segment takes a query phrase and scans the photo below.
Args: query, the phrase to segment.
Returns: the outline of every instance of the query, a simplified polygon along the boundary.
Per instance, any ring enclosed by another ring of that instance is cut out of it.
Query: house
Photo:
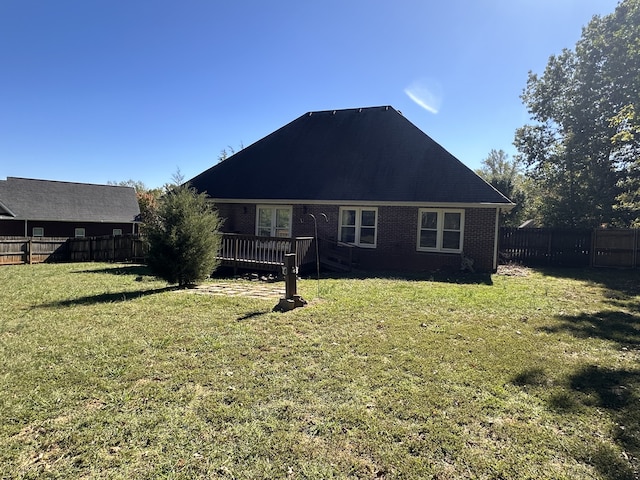
[[[117,235],[137,233],[137,218],[140,212],[134,188],[128,187],[65,182],[9,177],[5,180],[0,180],[0,236],[24,236],[71,237]]]
[[[409,271],[431,271],[441,269],[460,269],[462,259],[468,266],[472,261],[475,271],[496,271],[499,211],[513,207],[512,202],[482,179],[393,108],[378,107],[309,112],[191,179],[189,184],[198,191],[207,193],[225,220],[223,231],[273,237],[313,236],[316,224],[319,238],[326,240],[321,245],[331,244],[350,248],[350,255],[361,269]]]

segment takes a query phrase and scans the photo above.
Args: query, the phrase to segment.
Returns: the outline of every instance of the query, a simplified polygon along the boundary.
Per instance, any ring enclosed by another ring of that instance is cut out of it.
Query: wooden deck
[[[223,233],[221,248],[218,256],[222,266],[231,267],[235,269],[247,269],[259,271],[267,271],[280,272],[284,262],[284,254],[291,253],[296,253],[296,264],[298,268],[314,262],[314,254],[311,248],[314,238],[310,237],[282,238]]]

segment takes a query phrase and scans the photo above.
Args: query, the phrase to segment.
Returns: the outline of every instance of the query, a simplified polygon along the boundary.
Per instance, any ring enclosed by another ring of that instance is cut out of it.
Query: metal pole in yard
[[[314,222],[314,235],[316,255],[317,279],[317,297],[320,298],[320,272],[319,249],[318,241],[317,224],[317,220],[314,214],[308,213],[309,217],[310,215]],[[325,221],[328,222],[327,215],[323,213],[319,214],[324,217]]]

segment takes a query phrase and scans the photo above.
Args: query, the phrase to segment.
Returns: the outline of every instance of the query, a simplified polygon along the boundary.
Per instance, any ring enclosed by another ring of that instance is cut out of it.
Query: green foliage
[[[200,282],[209,276],[218,266],[217,254],[220,246],[220,236],[218,232],[221,222],[217,212],[207,200],[205,194],[199,194],[187,184],[168,187],[165,195],[161,197],[158,207],[153,218],[147,220],[145,229],[149,244],[148,265],[156,275],[170,283],[175,283],[184,286]]]
[[[531,72],[522,98],[534,122],[517,130],[515,143],[523,160],[529,168],[528,173],[536,185],[537,199],[543,223],[552,226],[598,226],[602,224],[629,225],[640,216],[637,188],[640,183],[640,169],[637,164],[638,158],[637,120],[634,113],[640,101],[640,43],[640,0],[623,0],[612,14],[603,17],[595,16],[584,30],[574,50],[565,50],[559,55],[551,56],[542,76]]]
[[[159,200],[162,195],[162,188],[149,188],[141,181],[131,180],[116,182],[111,181],[107,183],[111,185],[128,186],[134,188],[136,192],[136,195],[140,210],[140,231],[143,235],[146,233],[145,229],[148,223],[150,223],[155,218],[159,203]]]
[[[501,221],[504,226],[518,226],[523,222],[526,209],[526,194],[524,188],[524,176],[518,159],[510,159],[508,154],[501,150],[492,149],[487,157],[482,162],[482,167],[475,172],[514,203],[515,207],[510,212],[503,212]]]

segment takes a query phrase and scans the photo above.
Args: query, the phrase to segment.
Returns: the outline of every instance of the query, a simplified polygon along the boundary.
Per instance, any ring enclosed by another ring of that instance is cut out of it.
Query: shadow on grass
[[[610,431],[610,441],[618,446],[623,454],[606,441],[592,441],[579,443],[570,448],[571,453],[577,461],[593,466],[600,474],[602,478],[610,480],[630,480],[640,478],[640,410],[638,406],[640,399],[640,370],[605,368],[592,365],[580,368],[556,382],[551,381],[543,368],[529,368],[514,376],[510,382],[528,392],[540,388],[546,388],[554,383],[563,389],[556,389],[546,397],[547,408],[559,414],[585,416],[594,411],[607,412],[614,426]]]
[[[271,312],[271,310],[266,310],[268,311],[258,311],[250,312],[237,318],[236,320],[238,321],[242,321],[261,316],[267,314]]]
[[[598,284],[608,290],[607,297],[619,300],[626,300],[634,297],[640,295],[640,270],[636,269],[589,268],[539,268],[535,270],[544,275],[559,278],[565,278]]]
[[[91,273],[108,274],[117,275],[144,276],[153,276],[147,266],[138,264],[132,264],[130,265],[118,265],[116,266],[98,269],[79,270],[71,273]]]
[[[579,338],[597,338],[617,343],[622,348],[628,348],[635,349],[640,348],[640,314],[621,311],[606,310],[594,313],[584,313],[573,316],[558,316],[559,325],[543,327],[542,331],[549,333],[565,332]],[[637,311],[638,303],[625,303],[626,308],[631,307]]]
[[[640,400],[640,370],[635,370],[604,368],[596,366],[587,366],[577,371],[567,378],[569,386],[574,393],[574,398],[580,405],[607,410],[613,419],[614,425],[611,433],[612,439],[624,452],[624,460],[615,451],[602,445],[594,447],[594,451],[590,452],[587,460],[595,466],[605,478],[616,479],[637,479],[640,475],[640,411],[638,407]]]
[[[92,295],[38,305],[43,308],[68,307],[80,305],[93,305],[109,303],[123,302],[133,300],[151,295],[159,294],[169,291],[179,290],[183,288],[176,286],[166,286],[168,287],[138,291],[127,291]]]
[[[594,466],[604,479],[640,479],[640,369],[613,368],[590,365],[581,367],[555,382],[550,382],[545,371],[539,368],[526,369],[512,379],[513,384],[526,390],[532,388],[545,387],[554,383],[563,387],[547,396],[547,405],[550,410],[569,415],[574,413],[583,414],[595,410],[607,412],[612,421],[611,440],[624,452],[622,456],[607,442],[593,442],[581,451],[572,452],[577,460]],[[542,328],[547,333],[567,333],[578,338],[595,338],[611,343],[613,348],[623,352],[630,352],[640,350],[640,314],[635,313],[638,309],[638,301],[620,301],[627,311],[605,310],[599,312],[559,316],[557,324]],[[620,282],[607,278],[608,285],[621,295],[635,295],[636,287],[628,284],[628,276],[624,275]]]
[[[425,281],[456,284],[483,285],[493,285],[492,274],[477,273],[451,272],[427,272],[419,273],[388,271],[370,271],[364,272],[360,271],[342,272],[338,272],[322,271],[319,279],[369,279],[376,278],[394,280],[394,279],[408,281]],[[302,277],[310,280],[315,278],[315,274],[308,273]]]

